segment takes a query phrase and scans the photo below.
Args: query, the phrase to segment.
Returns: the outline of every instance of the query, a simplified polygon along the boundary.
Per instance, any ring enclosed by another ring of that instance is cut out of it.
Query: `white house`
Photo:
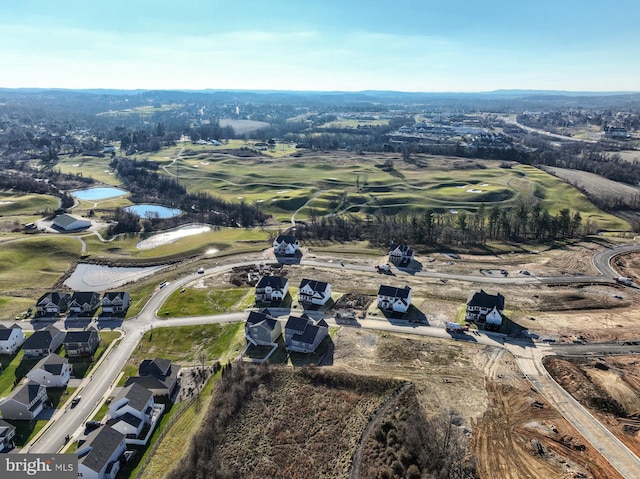
[[[377,299],[377,305],[379,309],[388,312],[395,312],[406,313],[411,303],[411,289],[408,285],[403,288],[398,288],[385,285],[381,285],[378,292]]]
[[[389,261],[397,266],[405,266],[409,265],[414,258],[414,251],[410,249],[408,245],[404,244],[397,244],[393,243],[390,247],[389,254]]]
[[[19,386],[8,396],[0,403],[0,409],[3,419],[16,420],[31,420],[37,417],[44,408],[44,404],[48,399],[47,393],[45,387],[33,381],[30,381]]]
[[[153,393],[149,390],[137,383],[133,383],[128,386],[124,387],[120,393],[113,399],[109,407],[108,414],[110,418],[107,424],[114,429],[125,435],[127,444],[133,444],[144,445],[148,440],[160,416],[164,410],[164,405],[160,404],[154,404],[154,400]],[[145,437],[140,437],[146,424],[151,426]]]
[[[318,346],[328,334],[328,325],[323,319],[316,321],[309,317],[305,313],[302,317],[290,316],[285,326],[285,337],[286,349],[292,351],[306,353],[311,353],[315,351]]]
[[[276,256],[289,255],[294,255],[299,249],[299,243],[295,236],[289,235],[279,235],[273,242],[274,253]]]
[[[0,419],[0,452],[14,448],[14,440],[16,432],[16,427],[5,421]]]
[[[256,303],[261,302],[282,301],[288,292],[288,280],[286,277],[274,276],[263,276],[256,285],[255,299]]]
[[[330,298],[331,300],[331,285],[325,282],[307,279],[302,279],[299,289],[298,300],[301,303],[305,303],[319,305],[325,305]]]
[[[3,325],[0,325],[0,354],[4,354],[11,355],[15,354],[25,341],[25,336],[21,326],[14,324],[8,328]]]
[[[85,442],[81,443],[76,450],[76,454],[78,457],[78,477],[84,479],[114,479],[120,469],[120,458],[126,449],[125,435],[118,431],[108,426],[103,426],[89,433]]]
[[[67,231],[75,231],[88,228],[91,226],[91,221],[80,217],[75,215],[65,213],[60,215],[56,216],[53,221],[53,226],[60,230]]]
[[[60,356],[58,354],[52,353],[39,361],[26,375],[30,380],[47,387],[65,387],[70,379],[72,368],[68,359]]]
[[[504,296],[499,293],[492,295],[487,293],[482,289],[478,292],[474,293],[467,303],[465,320],[487,324],[498,328],[502,323],[505,300]]]

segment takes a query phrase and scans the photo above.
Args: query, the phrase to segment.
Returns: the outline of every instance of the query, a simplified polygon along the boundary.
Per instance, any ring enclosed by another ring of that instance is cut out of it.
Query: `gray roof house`
[[[54,352],[62,345],[65,334],[61,331],[52,325],[37,331],[27,338],[23,345],[24,356],[42,356],[50,354]]]
[[[97,310],[101,302],[100,294],[96,292],[74,292],[69,302],[69,311],[76,313],[91,313]]]
[[[47,292],[39,298],[36,304],[36,315],[41,317],[44,316],[56,316],[67,311],[69,301],[71,296],[69,293],[51,292]]]
[[[3,325],[0,325],[0,354],[4,354],[11,355],[15,354],[25,341],[25,336],[21,326],[14,324],[8,328]]]
[[[273,345],[281,335],[282,331],[280,322],[272,318],[271,316],[264,312],[251,311],[245,324],[245,338],[254,345]]]
[[[304,314],[302,317],[290,316],[285,325],[285,337],[286,349],[292,351],[306,353],[311,353],[315,351],[318,346],[328,334],[328,325],[323,319],[316,321]]]
[[[5,421],[0,419],[0,452],[8,451],[14,447],[14,440],[16,432],[16,427]]]
[[[110,418],[107,423],[110,426],[125,435],[127,444],[135,444],[142,445],[146,444],[152,433],[164,409],[164,404],[154,404],[154,397],[152,392],[139,384],[133,383],[128,386],[124,387],[120,393],[113,399],[110,405],[108,414]],[[146,430],[146,436],[142,436],[146,425],[150,425]]]
[[[95,328],[91,327],[83,331],[70,331],[66,333],[63,343],[64,345],[67,357],[91,357],[99,346],[100,340],[99,332]]]
[[[330,298],[331,300],[331,285],[328,283],[320,281],[307,279],[302,279],[300,284],[298,296],[299,302],[308,304],[319,305],[325,305]]]
[[[299,243],[295,236],[291,235],[279,235],[273,242],[274,253],[276,256],[287,255],[294,255],[299,249]]]
[[[381,285],[378,292],[377,299],[377,305],[379,309],[388,312],[396,312],[405,313],[408,309],[411,303],[411,289],[408,285],[403,288],[399,288],[385,285]]]
[[[65,387],[70,379],[72,369],[69,360],[54,353],[52,353],[39,361],[26,375],[27,379],[47,387]]]
[[[261,302],[282,301],[288,292],[288,280],[286,277],[274,276],[263,276],[256,285],[255,299],[256,303]]]
[[[120,458],[126,449],[125,435],[118,431],[108,426],[104,426],[97,429],[88,434],[86,441],[79,445],[76,451],[78,458],[78,477],[94,479],[115,479],[120,467]]]
[[[44,404],[48,399],[46,388],[40,384],[30,381],[15,388],[11,394],[4,399],[0,405],[0,411],[4,419],[23,420],[31,420],[37,417],[44,408]]]
[[[130,305],[130,296],[128,292],[105,292],[102,298],[102,313],[121,313],[126,312]]]
[[[138,376],[130,377],[125,381],[125,387],[130,385],[136,383],[151,391],[156,398],[163,397],[171,397],[179,383],[178,378],[181,367],[174,364],[169,360],[162,358],[155,358],[153,359],[146,359],[142,361],[138,369]]]

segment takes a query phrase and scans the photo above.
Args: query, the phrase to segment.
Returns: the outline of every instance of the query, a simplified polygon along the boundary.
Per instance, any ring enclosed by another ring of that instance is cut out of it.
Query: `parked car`
[[[72,399],[71,404],[71,408],[73,408],[80,402],[81,398],[81,396],[79,395]]]

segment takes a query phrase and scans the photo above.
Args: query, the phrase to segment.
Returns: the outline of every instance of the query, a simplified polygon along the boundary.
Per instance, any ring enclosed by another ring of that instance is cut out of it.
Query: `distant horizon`
[[[539,0],[535,2],[474,1],[406,0],[325,0],[321,2],[238,0],[231,2],[220,0],[96,0],[88,3],[74,0],[24,0],[0,4],[0,60],[5,88],[145,90],[309,91],[437,93],[474,93],[513,90],[584,92],[640,92],[640,62],[636,46],[640,45],[640,1],[620,0],[610,7],[594,0]]]

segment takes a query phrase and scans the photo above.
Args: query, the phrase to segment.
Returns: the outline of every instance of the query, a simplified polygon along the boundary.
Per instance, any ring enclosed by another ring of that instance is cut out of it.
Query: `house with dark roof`
[[[400,244],[392,243],[390,247],[389,254],[389,261],[399,267],[405,267],[409,265],[414,258],[414,252],[408,245],[404,244]]]
[[[18,420],[31,420],[37,417],[44,408],[44,404],[48,399],[46,388],[40,384],[29,380],[28,382],[20,385],[13,390],[11,394],[4,399],[0,404],[0,409],[3,419]]]
[[[16,433],[16,427],[5,421],[0,418],[0,452],[4,452],[14,448],[15,446],[14,440]]]
[[[295,236],[291,235],[279,235],[273,242],[273,246],[274,254],[277,256],[294,255],[299,249],[299,243]]]
[[[325,305],[331,298],[331,285],[328,283],[320,281],[307,279],[302,279],[300,284],[298,296],[298,301],[303,304],[320,305]]]
[[[11,355],[15,354],[25,341],[25,336],[21,327],[15,323],[8,328],[4,325],[0,325],[0,354],[4,354]]]
[[[89,433],[85,441],[79,445],[75,452],[78,457],[78,477],[93,479],[114,479],[120,469],[120,459],[126,449],[125,435],[118,431],[108,426],[103,426]]]
[[[138,384],[151,391],[155,398],[166,397],[171,398],[173,394],[179,385],[178,377],[181,368],[167,359],[161,358],[156,358],[152,359],[146,359],[142,361],[138,369],[138,375],[128,378],[125,383],[125,387],[134,383]]]
[[[286,277],[274,276],[263,276],[258,282],[256,286],[255,301],[257,303],[261,302],[282,301],[288,292],[288,280]]]
[[[276,343],[277,339],[282,335],[282,331],[280,322],[271,317],[268,313],[262,312],[251,311],[245,324],[245,338],[254,345],[271,345]]]
[[[67,310],[71,295],[69,293],[51,292],[47,292],[39,298],[36,304],[36,316],[40,317],[45,316],[57,316],[64,313]]]
[[[387,312],[395,312],[406,313],[411,303],[411,288],[407,286],[400,288],[385,285],[381,285],[377,295],[377,305],[380,310]]]
[[[502,324],[503,315],[505,300],[504,296],[499,293],[493,295],[486,293],[483,289],[473,294],[468,301],[465,316],[465,320],[480,323],[484,323],[498,327]]]
[[[75,231],[89,228],[91,225],[91,221],[76,215],[68,214],[65,213],[57,216],[54,218],[52,226],[59,230],[66,231]]]
[[[154,404],[154,397],[152,392],[139,384],[134,383],[124,387],[118,395],[114,398],[109,406],[107,425],[117,430],[126,436],[125,440],[127,444],[145,445],[154,429],[164,409],[164,404]]]
[[[102,313],[119,314],[126,312],[130,305],[130,296],[128,292],[105,292],[102,298],[101,305],[102,303]]]
[[[65,387],[70,379],[72,369],[69,360],[54,353],[52,353],[39,361],[26,375],[27,378],[46,387]]]
[[[101,301],[99,293],[95,292],[74,292],[69,302],[69,310],[74,313],[83,314],[92,313],[96,311],[100,305]]]
[[[83,331],[70,331],[65,334],[63,342],[67,357],[91,357],[98,348],[100,341],[99,333],[95,328],[91,327]]]
[[[54,326],[50,325],[43,329],[36,331],[29,337],[25,341],[23,345],[24,356],[29,356],[31,357],[48,355],[54,352],[62,345],[65,334]]]
[[[328,334],[328,325],[323,319],[315,321],[305,314],[300,317],[290,315],[285,326],[285,339],[286,349],[294,352],[311,353],[315,351],[318,346]]]

